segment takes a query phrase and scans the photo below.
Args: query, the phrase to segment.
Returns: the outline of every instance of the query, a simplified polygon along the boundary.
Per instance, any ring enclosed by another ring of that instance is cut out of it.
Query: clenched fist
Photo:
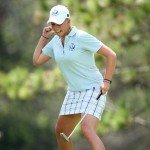
[[[101,88],[102,92],[104,95],[107,94],[108,91],[110,87],[110,83],[106,82],[102,82],[104,83],[102,84],[100,90]]]
[[[48,39],[49,39],[52,34],[54,34],[54,31],[53,31],[51,26],[47,26],[49,27],[44,27],[42,34],[42,36],[43,36]]]

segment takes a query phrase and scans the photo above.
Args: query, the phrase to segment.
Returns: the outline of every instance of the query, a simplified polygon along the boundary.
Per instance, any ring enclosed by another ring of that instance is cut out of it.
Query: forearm
[[[106,59],[106,68],[104,77],[104,81],[102,85],[101,86],[102,93],[105,94],[107,93],[110,87],[111,82],[113,74],[115,70],[116,64],[116,58],[117,60],[116,53],[114,51],[107,46],[105,45],[103,45],[98,51],[97,53],[105,57]]]
[[[51,26],[47,26],[49,27],[44,27],[42,34],[42,36],[41,36],[37,45],[34,52],[33,57],[33,63],[36,67],[37,63],[37,61],[39,65],[39,61],[38,61],[42,53],[42,50],[49,41],[50,40],[52,39],[54,35],[54,30],[53,32]],[[42,58],[42,61],[40,58],[40,64],[41,64],[47,60],[47,58]]]
[[[39,57],[42,52],[42,50],[47,43],[49,42],[49,40],[41,36],[37,45],[34,52],[33,57],[33,64],[35,64]]]
[[[116,64],[116,54],[113,52],[109,54],[106,58],[106,69],[104,77],[105,79],[112,80],[112,77],[115,70]]]

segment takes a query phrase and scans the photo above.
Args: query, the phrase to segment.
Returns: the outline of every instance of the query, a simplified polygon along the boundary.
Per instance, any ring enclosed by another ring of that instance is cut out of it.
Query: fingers
[[[52,31],[52,29],[49,25],[49,27],[46,27],[43,29],[43,33],[48,33]]]
[[[47,26],[49,27],[44,27],[43,31],[43,35],[48,38],[55,32],[53,31],[51,26]]]
[[[52,29],[49,25],[48,27],[45,27],[45,31],[48,32],[52,31]]]
[[[103,95],[107,94],[108,91],[110,87],[110,84],[106,82],[103,82],[103,83],[100,88],[101,88],[101,90],[103,94]]]

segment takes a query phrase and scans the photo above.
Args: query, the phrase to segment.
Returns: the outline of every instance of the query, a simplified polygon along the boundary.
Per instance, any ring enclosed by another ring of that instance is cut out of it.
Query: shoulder
[[[47,45],[51,45],[57,41],[58,41],[59,37],[56,35],[55,35],[51,38],[50,39],[50,40]]]
[[[85,31],[79,29],[78,28],[77,33],[78,38],[82,38],[86,36],[91,35]]]
[[[85,31],[81,30],[78,29],[78,31],[76,35],[78,43],[79,42],[84,42],[92,36],[93,35],[91,35]]]
[[[77,36],[76,34],[78,42],[85,42],[90,41],[97,40],[97,38],[85,31],[81,30],[78,29]]]
[[[54,41],[59,40],[59,36],[58,35],[54,35],[52,39],[50,40]]]

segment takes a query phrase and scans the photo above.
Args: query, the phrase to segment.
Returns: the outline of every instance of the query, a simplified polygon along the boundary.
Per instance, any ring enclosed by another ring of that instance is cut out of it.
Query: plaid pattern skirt
[[[63,115],[76,114],[83,113],[90,114],[98,118],[99,119],[101,119],[102,114],[105,107],[106,99],[106,95],[101,95],[101,96],[98,100],[96,99],[99,93],[100,93],[100,89],[92,88],[93,89],[89,89],[82,91],[67,91],[67,93],[64,100],[61,108],[60,113],[59,115]]]

